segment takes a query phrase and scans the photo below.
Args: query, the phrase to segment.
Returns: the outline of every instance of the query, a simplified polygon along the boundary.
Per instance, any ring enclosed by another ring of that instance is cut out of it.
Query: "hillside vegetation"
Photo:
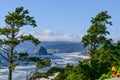
[[[109,78],[115,77],[119,77],[120,71],[119,73],[120,65],[120,41],[114,43],[112,39],[109,39],[105,37],[109,34],[110,34],[108,30],[107,32],[107,26],[112,25],[112,22],[108,20],[112,17],[106,13],[108,12],[106,11],[102,11],[95,16],[97,17],[92,18],[91,21],[92,25],[90,27],[87,31],[87,34],[83,36],[82,41],[84,43],[84,47],[89,47],[88,52],[91,58],[90,59],[86,59],[80,62],[79,63],[78,65],[74,66],[67,65],[66,68],[53,80],[103,80]],[[117,69],[116,71],[115,69],[113,74],[113,70],[111,73],[111,69],[113,66],[118,68]]]

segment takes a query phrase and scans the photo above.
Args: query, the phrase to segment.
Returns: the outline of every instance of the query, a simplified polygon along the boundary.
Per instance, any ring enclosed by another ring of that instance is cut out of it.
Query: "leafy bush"
[[[52,74],[58,72],[63,72],[65,70],[63,68],[57,67],[56,66],[52,67],[49,71],[48,69],[47,73],[51,73]]]
[[[106,73],[108,74],[103,74],[99,79],[99,80],[103,80],[106,79],[111,78],[111,72]]]
[[[103,74],[99,79],[99,80],[110,79],[108,78],[120,77],[120,66],[117,66],[113,67],[112,66],[111,72],[110,70],[107,74]],[[113,68],[115,68],[113,69],[117,72],[114,73],[112,72]]]

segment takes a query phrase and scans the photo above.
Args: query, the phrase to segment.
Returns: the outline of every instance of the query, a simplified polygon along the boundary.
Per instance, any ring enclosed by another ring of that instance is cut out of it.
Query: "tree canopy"
[[[111,18],[111,16],[107,14],[107,11],[103,11],[99,13],[98,13],[95,18],[92,17],[91,21],[92,25],[90,27],[87,31],[87,35],[84,35],[82,39],[83,44],[84,42],[84,47],[90,46],[89,47],[89,52],[91,56],[93,55],[95,51],[101,44],[105,42],[106,38],[106,35],[109,34],[110,34],[108,30],[107,32],[107,25],[112,25],[112,22],[107,20]]]
[[[4,37],[0,39],[0,54],[3,58],[4,59],[8,62],[8,67],[9,71],[8,80],[12,80],[12,71],[15,67],[16,66],[20,63],[17,62],[18,58],[17,55],[16,55],[14,50],[17,45],[21,42],[28,40],[32,41],[35,45],[39,44],[40,42],[39,40],[32,35],[31,34],[27,35],[20,34],[21,28],[26,26],[29,25],[30,27],[34,27],[38,26],[36,24],[36,22],[33,17],[29,16],[29,12],[28,10],[24,10],[24,7],[19,7],[17,8],[16,8],[14,12],[8,12],[8,15],[5,16],[5,20],[6,26],[4,28],[0,28],[0,36],[4,36]]]

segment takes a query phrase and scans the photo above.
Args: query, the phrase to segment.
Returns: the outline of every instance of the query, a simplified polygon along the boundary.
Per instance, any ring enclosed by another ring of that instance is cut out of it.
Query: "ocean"
[[[47,56],[48,57],[49,56],[51,58],[51,62],[52,62],[51,66],[50,66],[43,68],[40,69],[41,72],[45,72],[51,68],[53,66],[65,67],[68,62],[70,65],[75,65],[79,63],[79,61],[80,61],[86,58],[90,58],[87,56],[81,55],[81,53],[56,53],[52,55],[51,55],[39,55],[43,57]],[[13,76],[12,80],[25,80],[27,75],[28,74],[32,71],[36,70],[35,69],[35,65],[29,65],[25,66],[17,66],[13,72]],[[0,80],[7,80],[8,76],[8,71],[7,67],[3,67],[5,68],[0,69]]]

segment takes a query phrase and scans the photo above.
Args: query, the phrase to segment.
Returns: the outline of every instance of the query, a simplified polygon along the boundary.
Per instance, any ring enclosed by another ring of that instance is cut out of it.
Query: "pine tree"
[[[92,57],[96,50],[100,45],[106,41],[106,35],[110,33],[107,31],[107,27],[105,26],[110,25],[112,25],[112,22],[107,20],[111,18],[111,16],[107,14],[107,11],[103,11],[99,13],[98,12],[98,16],[97,14],[95,18],[92,18],[91,23],[92,23],[91,27],[87,30],[87,35],[84,35],[83,39],[82,37],[82,42],[84,43],[84,47],[85,47],[89,46],[89,53],[91,57]]]
[[[3,36],[5,36],[0,39],[0,56],[2,56],[4,60],[5,59],[8,63],[8,68],[9,72],[8,76],[8,80],[12,80],[12,72],[14,69],[19,63],[16,61],[18,60],[14,50],[17,45],[24,41],[29,40],[31,41],[36,45],[40,43],[40,41],[32,35],[31,34],[27,35],[22,35],[20,34],[21,28],[22,28],[28,25],[31,27],[36,27],[36,25],[37,27],[36,22],[33,17],[29,16],[28,14],[29,14],[28,10],[24,10],[24,7],[19,7],[17,8],[16,8],[14,12],[10,13],[12,12],[8,12],[8,14],[9,15],[5,16],[5,19],[6,27],[2,28],[0,28],[0,35]]]

